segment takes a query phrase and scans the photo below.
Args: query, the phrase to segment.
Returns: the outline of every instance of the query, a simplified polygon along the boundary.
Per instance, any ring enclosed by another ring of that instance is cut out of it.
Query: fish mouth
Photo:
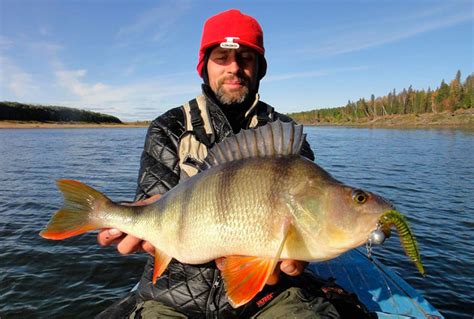
[[[401,213],[394,209],[392,209],[385,212],[379,219],[377,228],[381,230],[385,235],[387,237],[389,237],[391,232],[391,227],[394,226],[398,233],[402,246],[404,249],[407,256],[412,260],[419,271],[424,277],[425,272],[418,249],[418,245],[405,217]]]

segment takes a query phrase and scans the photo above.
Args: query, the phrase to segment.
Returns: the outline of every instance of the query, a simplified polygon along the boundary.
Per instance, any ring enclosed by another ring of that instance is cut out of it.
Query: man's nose
[[[233,73],[234,74],[238,73],[239,69],[241,68],[240,63],[240,62],[237,58],[236,54],[231,54],[229,57],[227,69],[229,73]]]

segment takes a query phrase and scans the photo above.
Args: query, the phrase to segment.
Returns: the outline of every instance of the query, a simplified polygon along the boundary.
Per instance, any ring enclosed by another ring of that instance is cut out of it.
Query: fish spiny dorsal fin
[[[204,161],[203,169],[229,162],[254,157],[270,157],[287,156],[299,154],[305,137],[303,133],[303,126],[290,122],[283,122],[279,120],[254,129],[243,130],[237,134],[227,138],[213,147]]]

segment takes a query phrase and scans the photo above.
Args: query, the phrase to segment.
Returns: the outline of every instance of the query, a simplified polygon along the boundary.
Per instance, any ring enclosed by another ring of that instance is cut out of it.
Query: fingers
[[[143,204],[141,205],[148,205],[158,200],[161,196],[161,194],[156,194],[144,200],[143,200],[139,202]]]
[[[138,238],[131,235],[127,235],[117,244],[117,249],[120,253],[124,255],[132,253],[139,251],[142,247],[142,240]]]
[[[283,260],[275,269],[268,279],[267,282],[268,285],[273,285],[277,283],[279,281],[281,272],[282,271],[286,274],[290,276],[297,276],[301,274],[304,270],[308,263],[307,262],[292,260]]]
[[[156,194],[144,200],[137,201],[132,203],[122,203],[122,205],[129,206],[143,206],[151,204],[158,200],[161,196],[160,194]]]
[[[123,234],[122,232],[116,229],[104,229],[98,233],[97,239],[98,243],[102,246],[107,246],[112,244],[116,242]]]
[[[98,243],[102,246],[108,246],[112,244],[117,244],[117,249],[120,253],[125,255],[139,251],[144,251],[154,255],[155,248],[148,242],[135,237],[131,235],[128,235],[116,229],[111,229],[105,229],[99,232],[97,238]],[[161,196],[160,194],[156,194],[147,199],[133,203],[122,203],[122,205],[129,206],[139,206],[148,205],[158,200]]]
[[[308,263],[307,262],[292,260],[283,260],[280,266],[281,271],[285,273],[290,276],[297,276],[301,274],[304,270]]]
[[[104,229],[98,233],[97,239],[98,243],[102,246],[108,246],[113,244],[117,244],[117,248],[118,252],[125,255],[127,254],[134,253],[139,251],[143,251],[148,253],[154,256],[155,249],[149,241],[143,241],[140,239],[131,235],[128,235],[116,229]]]
[[[155,249],[153,245],[150,242],[146,241],[142,241],[141,247],[143,251],[144,251],[152,255],[154,255],[155,251]]]

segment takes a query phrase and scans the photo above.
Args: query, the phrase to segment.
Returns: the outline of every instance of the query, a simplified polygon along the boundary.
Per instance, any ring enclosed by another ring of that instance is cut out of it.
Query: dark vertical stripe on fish
[[[216,200],[217,206],[217,222],[224,226],[227,222],[227,214],[229,213],[231,201],[236,199],[231,198],[232,191],[232,187],[235,183],[235,179],[244,163],[244,161],[240,160],[230,163],[226,169],[222,171],[222,174],[219,174],[219,179],[217,182]]]
[[[268,197],[269,197],[271,211],[274,212],[280,207],[278,207],[279,201],[277,197],[276,199],[277,194],[281,193],[281,185],[282,187],[281,181],[286,181],[288,177],[290,169],[294,160],[292,159],[295,157],[286,157],[284,158],[278,158],[270,163],[272,164],[270,167],[271,171],[270,173],[272,180],[270,186]]]
[[[188,215],[193,207],[190,206],[192,202],[192,197],[194,193],[197,189],[195,186],[195,182],[189,186],[185,192],[181,192],[180,196],[178,196],[177,200],[177,204],[180,210],[178,222],[178,238],[180,242],[184,241],[183,235],[187,233],[185,230],[186,224],[186,220],[188,219]]]

